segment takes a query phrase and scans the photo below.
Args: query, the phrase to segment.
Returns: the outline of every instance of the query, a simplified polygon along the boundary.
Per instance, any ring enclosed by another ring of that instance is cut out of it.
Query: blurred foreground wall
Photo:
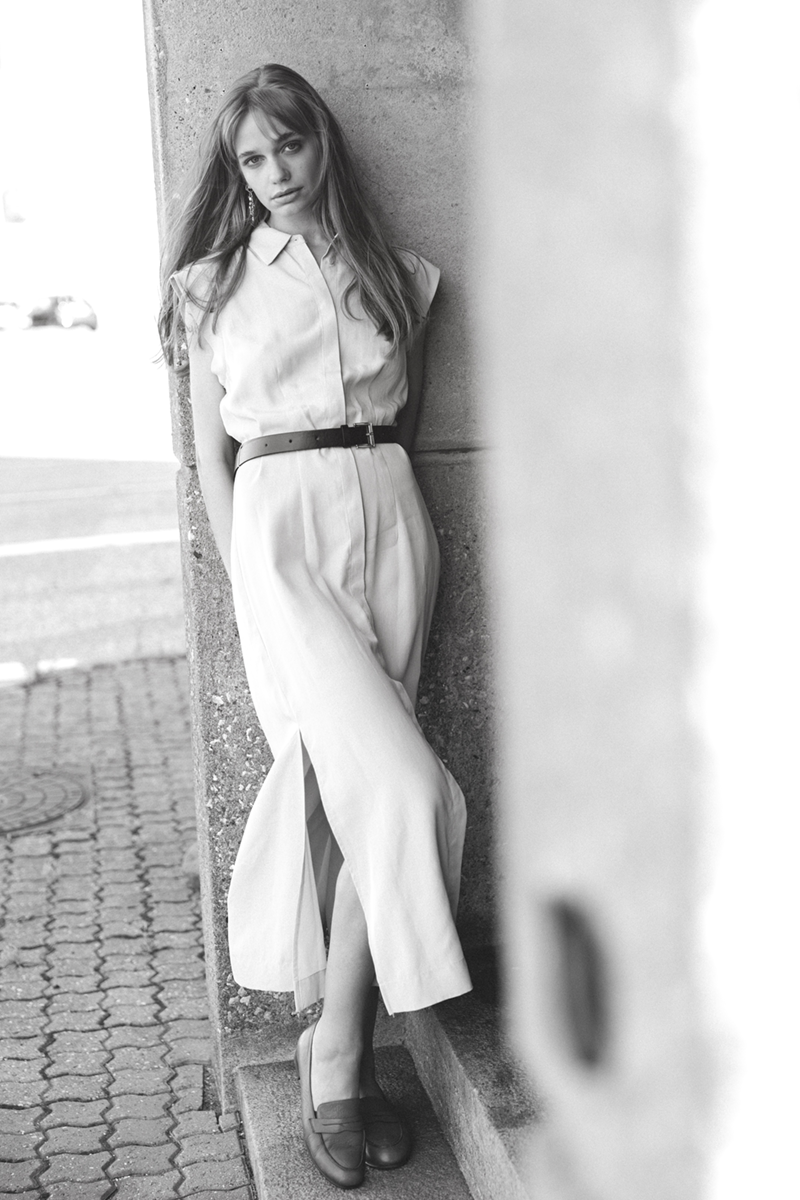
[[[427,735],[464,787],[470,812],[459,925],[466,942],[482,944],[493,937],[490,716],[487,645],[479,547],[484,517],[476,461],[479,456],[466,309],[469,100],[468,57],[460,3],[407,0],[396,6],[374,6],[367,0],[348,0],[322,8],[310,0],[266,6],[251,0],[232,6],[186,0],[145,0],[155,152],[162,224],[205,130],[228,84],[262,62],[282,62],[300,71],[316,86],[341,121],[396,243],[418,250],[442,268],[442,282],[429,325],[425,394],[414,465],[443,550],[443,578],[418,710]],[[217,1059],[227,1078],[235,1063],[270,1054],[287,1056],[296,1032],[290,997],[245,992],[232,982],[227,955],[225,902],[230,874],[246,815],[271,759],[250,703],[240,657],[228,583],[209,532],[196,476],[188,387],[181,383],[173,393],[175,447],[180,461],[180,515],[195,742],[204,914],[211,1005],[218,1034]]]
[[[796,68],[800,20],[789,4],[531,0],[474,0],[475,42],[479,50],[479,342],[491,507],[489,544],[497,580],[502,789],[500,838],[509,867],[503,899],[512,1026],[517,1047],[547,1100],[548,1116],[529,1145],[528,1184],[535,1200],[677,1200],[796,1194],[796,1103],[789,1094],[799,1066],[792,974],[796,964],[798,755],[798,427],[797,289],[800,107]]]

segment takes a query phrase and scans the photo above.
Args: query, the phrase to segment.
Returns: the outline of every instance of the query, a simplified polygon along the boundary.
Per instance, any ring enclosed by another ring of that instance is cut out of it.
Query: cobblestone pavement
[[[37,771],[84,781],[88,803],[35,830],[0,839],[0,911],[4,924],[0,964],[0,1196],[44,1200],[172,1200],[175,1196],[245,1200],[253,1195],[237,1114],[218,1114],[209,1063],[210,1047],[198,896],[181,863],[195,836],[185,666],[183,659],[153,659],[53,674],[29,685],[0,689],[0,796],[4,777],[18,783]]]

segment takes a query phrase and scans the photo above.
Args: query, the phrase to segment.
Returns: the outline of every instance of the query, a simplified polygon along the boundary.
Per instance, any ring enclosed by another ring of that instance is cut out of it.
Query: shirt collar
[[[267,264],[271,265],[289,242],[292,236],[290,233],[282,232],[265,223],[261,223],[253,230],[250,240],[250,245]],[[339,234],[335,233],[326,249],[324,257],[330,252],[335,250]]]
[[[289,242],[291,234],[280,231],[262,222],[253,230],[250,240],[250,245],[267,264],[272,264]]]

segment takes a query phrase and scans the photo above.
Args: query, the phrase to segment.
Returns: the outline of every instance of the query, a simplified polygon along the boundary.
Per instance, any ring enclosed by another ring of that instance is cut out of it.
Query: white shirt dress
[[[455,926],[466,815],[463,793],[422,734],[413,710],[437,586],[439,562],[435,535],[405,451],[395,443],[368,448],[325,448],[260,457],[242,464],[235,477],[231,572],[234,602],[249,688],[275,760],[249,815],[232,877],[228,901],[229,942],[233,976],[245,988],[294,992],[298,1011],[325,995],[324,912],[340,849],[362,903],[378,985],[389,1013],[419,1009],[469,990],[471,984]],[[212,351],[212,370],[226,390],[220,408],[226,431],[238,442],[275,433],[367,422],[392,425],[407,396],[405,353],[393,354],[352,295],[348,316],[342,298],[352,275],[332,245],[319,265],[302,237],[281,233],[262,223],[250,236],[243,282],[213,323],[208,317],[201,335]],[[417,255],[406,255],[428,309],[440,272]],[[201,265],[177,273],[176,288],[202,291]],[[198,323],[197,308],[187,301],[184,311],[189,336]]]

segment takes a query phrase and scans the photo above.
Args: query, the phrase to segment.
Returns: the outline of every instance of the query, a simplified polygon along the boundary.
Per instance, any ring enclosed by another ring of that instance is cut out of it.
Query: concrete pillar
[[[799,589],[796,562],[800,372],[797,359],[800,173],[796,61],[800,22],[795,4],[717,0],[689,7],[669,0],[565,4],[558,0],[475,0],[476,45],[480,46],[480,337],[494,568],[498,579],[499,689],[503,699],[499,835],[508,866],[503,905],[510,956],[507,977],[515,1043],[547,1100],[548,1116],[530,1141],[527,1176],[536,1200],[726,1200],[796,1192],[796,924],[800,899],[797,868]]]
[[[479,448],[466,320],[466,248],[468,60],[459,4],[443,0],[433,5],[416,0],[390,6],[355,0],[324,6],[308,0],[265,6],[255,0],[243,0],[233,8],[202,0],[145,0],[158,189],[163,215],[227,84],[260,62],[279,61],[300,70],[318,88],[341,120],[396,242],[419,250],[443,269],[443,280],[430,325],[425,398],[414,464],[440,538],[444,567],[442,588],[418,710],[428,736],[465,788],[470,811],[461,918],[464,937],[471,942],[486,942],[492,931],[489,715],[490,706],[484,609],[478,549],[484,517],[476,468]],[[229,589],[210,536],[197,483],[187,391],[183,384],[173,389],[175,445],[181,465],[179,486],[189,657],[191,672],[204,911],[212,1012],[219,1039],[216,1059],[224,1077],[240,1060],[286,1052],[295,1033],[289,997],[241,992],[230,978],[226,944],[225,899],[231,869],[247,812],[271,760],[247,693],[233,619]]]
[[[511,1020],[518,1047],[546,1100],[548,1115],[531,1144],[527,1180],[536,1200],[683,1200],[700,1195],[709,1067],[695,975],[698,812],[698,737],[687,697],[696,675],[698,502],[693,489],[698,454],[695,356],[687,329],[688,289],[687,140],[681,126],[687,9],[669,0],[563,4],[563,0],[476,0],[476,43],[480,47],[478,224],[479,340],[485,437],[490,443],[491,545],[497,580],[502,749],[502,837],[509,872],[504,901]]]

